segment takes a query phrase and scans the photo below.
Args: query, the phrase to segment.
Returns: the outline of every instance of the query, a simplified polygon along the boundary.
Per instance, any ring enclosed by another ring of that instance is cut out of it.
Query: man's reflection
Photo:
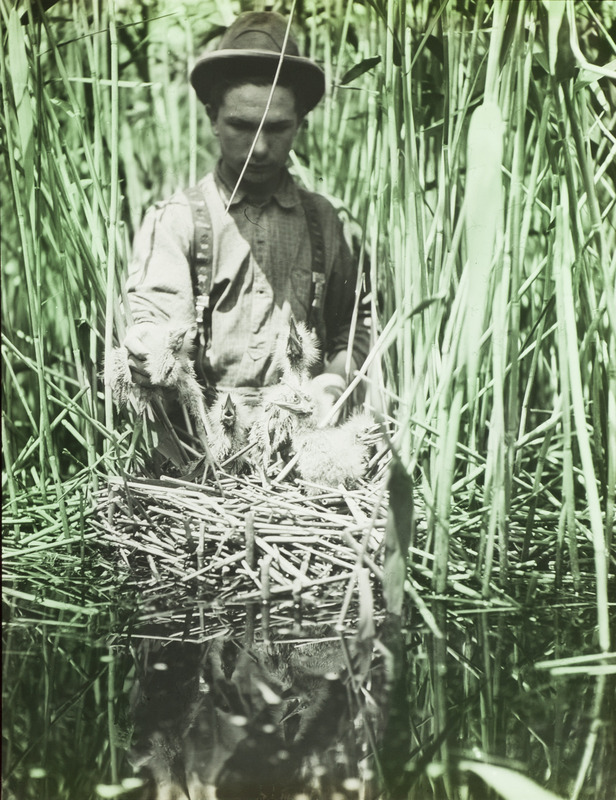
[[[218,638],[200,645],[147,640],[138,651],[138,679],[132,695],[136,739],[130,755],[135,770],[148,781],[142,799],[170,800],[177,798],[235,800],[295,797],[317,791],[325,796],[352,797],[361,780],[365,787],[374,769],[370,753],[376,730],[383,728],[382,710],[387,681],[380,659],[372,659],[372,642],[350,643],[334,635],[319,640],[253,644],[246,648],[239,640]]]

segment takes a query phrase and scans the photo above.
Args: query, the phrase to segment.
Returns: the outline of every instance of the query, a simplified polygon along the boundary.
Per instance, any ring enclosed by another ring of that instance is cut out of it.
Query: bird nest
[[[223,629],[251,623],[259,616],[265,637],[272,627],[288,632],[308,623],[336,622],[343,628],[355,628],[359,617],[374,616],[380,605],[381,552],[387,508],[384,470],[370,481],[363,481],[353,491],[340,488],[308,496],[298,482],[262,483],[253,476],[229,476],[219,473],[218,480],[200,484],[172,478],[153,479],[113,477],[100,497],[95,523],[100,533],[100,544],[112,547],[123,585],[143,598],[141,621],[173,623],[175,636],[200,641],[212,635],[211,620],[215,615]]]

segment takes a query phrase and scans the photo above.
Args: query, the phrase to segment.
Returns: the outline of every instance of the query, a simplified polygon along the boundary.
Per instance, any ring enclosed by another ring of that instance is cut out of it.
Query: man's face
[[[231,89],[226,93],[216,116],[208,106],[207,110],[214,133],[219,140],[222,160],[231,178],[237,179],[244,165],[265,110],[271,87],[245,84]],[[262,187],[277,183],[282,168],[285,164],[300,122],[295,106],[295,98],[290,88],[277,86],[274,91],[269,110],[244,176],[243,183]]]

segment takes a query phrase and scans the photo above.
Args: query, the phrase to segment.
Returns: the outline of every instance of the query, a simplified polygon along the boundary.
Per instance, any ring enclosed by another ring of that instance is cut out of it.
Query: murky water
[[[354,618],[345,631],[337,630],[332,609],[299,609],[293,602],[193,608],[188,616],[181,607],[166,608],[162,615],[119,593],[105,611],[89,619],[63,612],[26,616],[23,603],[5,609],[4,688],[4,797],[19,800],[108,797],[145,798],[360,798],[492,798],[483,781],[461,768],[468,760],[516,768],[565,798],[580,784],[578,797],[609,800],[616,778],[615,675],[600,675],[595,661],[551,670],[540,662],[595,653],[593,605],[582,597],[552,597],[548,603],[511,611],[434,601],[430,609],[445,638],[436,637],[413,607],[404,622],[375,611],[375,628],[353,633]]]

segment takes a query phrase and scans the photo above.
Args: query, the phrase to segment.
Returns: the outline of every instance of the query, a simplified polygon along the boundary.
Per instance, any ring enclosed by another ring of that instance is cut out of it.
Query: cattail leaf
[[[25,45],[25,40],[15,8],[10,11],[9,19],[8,32],[9,56],[9,63],[16,103],[19,103],[21,97],[27,86],[28,74],[29,67]]]
[[[406,576],[406,558],[396,549],[386,549],[385,555],[383,589],[383,595],[388,612],[395,615],[401,615],[402,611],[404,595],[404,584]]]
[[[569,31],[568,18],[566,12],[566,0],[543,0],[543,6],[547,14],[547,46],[549,70],[551,74],[556,76],[563,71],[563,65],[567,65],[572,57],[569,41]]]
[[[381,62],[381,55],[365,59],[364,59],[346,72],[340,81],[341,85],[346,85],[368,71]]]
[[[34,121],[28,83],[30,66],[28,60],[22,26],[16,11],[13,7],[9,15],[8,36],[8,59],[18,125],[18,131],[21,153],[21,163],[23,165],[28,197],[34,186],[34,139],[33,135]]]
[[[599,94],[596,87],[601,76],[595,69],[580,69],[576,82],[576,88],[591,86],[594,94],[605,112],[609,114],[609,105],[603,93]],[[616,72],[616,59],[612,59],[602,67],[603,71],[612,73]]]
[[[555,74],[557,54],[558,52],[558,34],[566,8],[566,4],[565,0],[542,0],[543,7],[547,13],[547,42],[548,62],[550,73]]]
[[[506,17],[501,46],[499,61],[500,68],[502,69],[507,60],[508,55],[512,46],[514,40],[517,27],[517,16],[518,18],[517,8],[510,10]]]
[[[570,24],[568,14],[564,14],[562,18],[557,37],[557,53],[555,65],[555,73],[557,81],[561,82],[569,79],[575,76],[577,68],[577,62],[571,47],[571,38]]]
[[[394,66],[399,67],[402,63],[402,54],[403,50],[401,44],[400,39],[396,31],[389,29],[387,34],[392,36],[393,51],[392,58]],[[384,0],[367,0],[368,4],[375,10],[378,15],[387,26],[388,23],[388,3]]]
[[[346,40],[356,52],[359,48],[359,39],[356,28],[352,23],[350,23],[347,31],[347,35]]]
[[[411,526],[413,515],[413,496],[412,491],[413,487],[412,480],[399,458],[394,457],[391,464],[388,484],[389,494],[389,510],[386,531],[386,539],[392,539],[391,543],[406,556],[410,544]]]
[[[523,797],[527,800],[561,800],[560,796],[540,786],[526,776],[508,768],[480,762],[462,761],[459,766],[462,769],[476,774],[505,800],[518,800]]]
[[[389,491],[389,505],[385,533],[384,577],[383,592],[387,610],[393,614],[400,615],[402,611],[408,552],[410,544],[413,515],[413,507],[412,480],[400,460],[394,456],[391,465],[388,485]]]
[[[426,47],[439,62],[440,64],[444,64],[444,49],[442,41],[434,35],[429,35],[426,40]]]
[[[414,316],[422,312],[435,303],[444,301],[444,297],[441,295],[436,295],[425,298],[421,301],[408,312],[407,318]]]
[[[374,613],[374,604],[368,569],[364,568],[359,571],[358,576],[359,615],[357,635],[358,641],[362,642],[371,641],[375,636]]]
[[[486,102],[477,108],[472,116],[468,136],[466,198],[466,229],[468,260],[467,301],[465,314],[467,383],[469,401],[473,403],[475,395],[475,386],[478,369],[480,344],[484,328],[489,297],[491,268],[494,259],[498,233],[502,225],[502,186],[501,169],[503,149],[503,125],[500,108],[496,102]]]

